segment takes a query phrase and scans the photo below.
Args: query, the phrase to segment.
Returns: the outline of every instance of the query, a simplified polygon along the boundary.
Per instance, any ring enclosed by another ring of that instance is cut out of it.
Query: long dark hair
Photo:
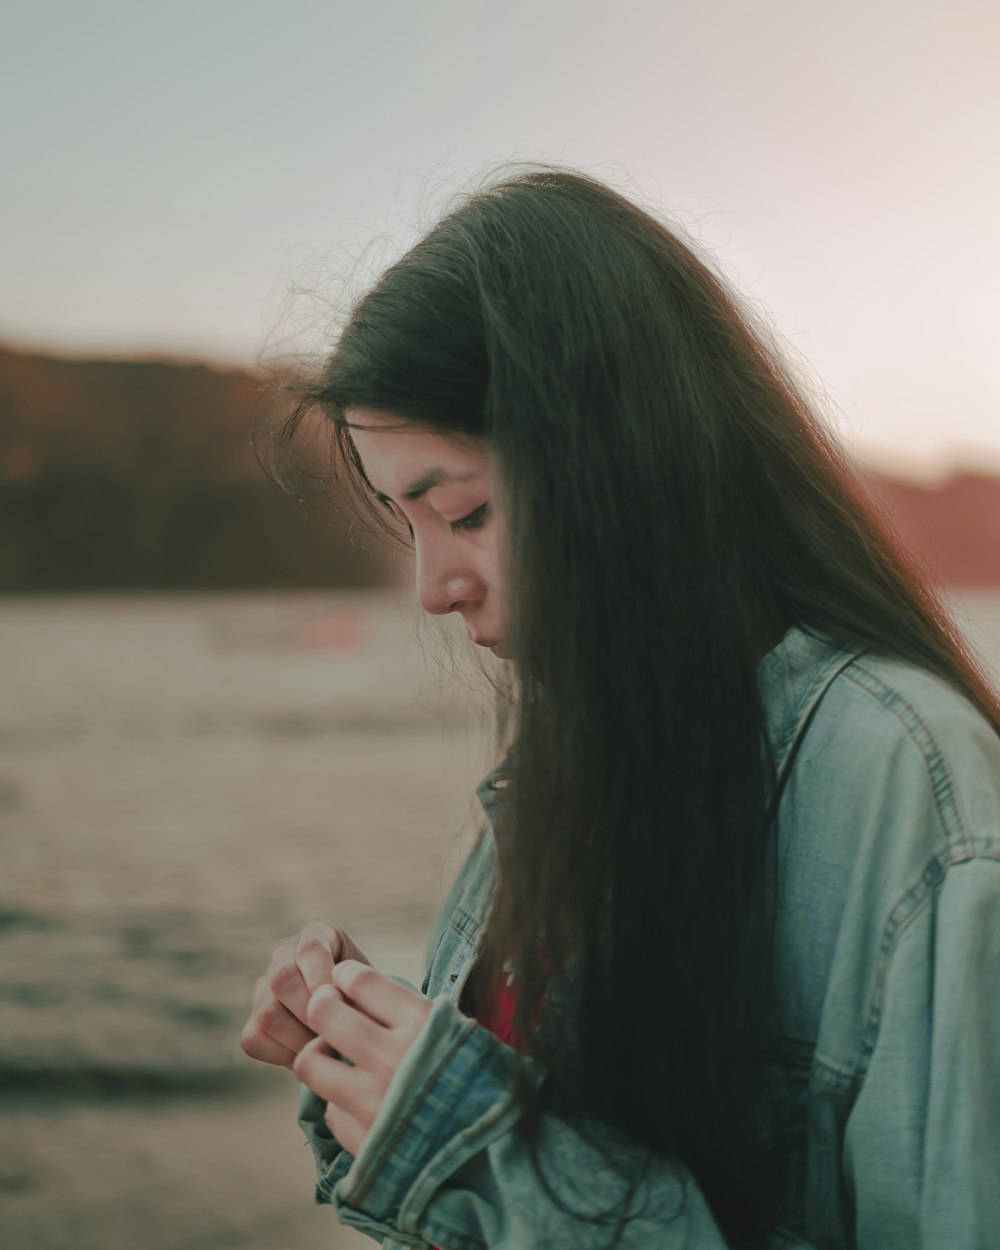
[[[767,328],[682,232],[592,177],[549,164],[506,174],[470,193],[356,303],[319,375],[286,386],[295,406],[266,444],[265,468],[280,482],[297,429],[313,409],[333,422],[342,464],[363,495],[367,486],[350,438],[348,409],[367,406],[442,433],[488,439],[501,467],[509,515],[510,684],[497,705],[515,780],[503,796],[498,885],[475,976],[486,987],[510,955],[518,972],[517,1030],[547,1076],[539,1089],[517,1087],[524,1114],[518,1126],[534,1147],[542,1110],[577,1110],[690,1167],[725,1234],[746,1239],[774,1221],[775,1180],[751,1133],[759,1077],[752,1059],[771,1023],[775,775],[757,677],[758,660],[791,624],[914,663],[947,679],[1000,730],[998,702],[924,575],[910,563]],[[546,1002],[550,968],[575,969],[560,1028],[530,1028]]]

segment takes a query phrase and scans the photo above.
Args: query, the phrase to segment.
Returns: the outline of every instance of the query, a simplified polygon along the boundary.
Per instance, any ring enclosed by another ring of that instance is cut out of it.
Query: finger
[[[296,1053],[315,1036],[315,1031],[297,1018],[272,994],[268,993],[260,998],[251,1015],[251,1021],[261,1033],[280,1045]]]
[[[387,1029],[344,1000],[339,991],[330,986],[321,986],[311,997],[307,1011],[307,1021],[316,1034],[354,1064],[371,1071],[391,1070],[395,1067],[393,1037]]]
[[[306,1010],[311,992],[304,979],[296,962],[295,947],[290,944],[275,951],[265,981],[265,985],[271,996],[284,1005],[294,1018],[305,1024]]]
[[[240,1040],[241,1049],[250,1057],[262,1062],[291,1068],[297,1053],[282,1045],[262,1032],[250,1021],[242,1032]]]
[[[359,1120],[334,1103],[328,1103],[324,1115],[324,1122],[338,1142],[353,1155],[357,1156],[367,1136],[368,1131]]]
[[[295,955],[296,963],[310,995],[319,985],[331,983],[333,967],[343,953],[346,944],[342,932],[327,922],[314,919],[305,925],[300,934]]]
[[[359,1123],[370,1122],[382,1100],[384,1088],[378,1077],[331,1055],[328,1047],[322,1037],[317,1037],[301,1051],[294,1061],[292,1070],[299,1080],[325,1101],[345,1111]]]
[[[383,974],[369,965],[353,960],[346,960],[335,965],[332,976],[334,985],[352,1005],[371,1019],[387,1028],[394,1028],[419,1025],[429,1009],[429,999]]]

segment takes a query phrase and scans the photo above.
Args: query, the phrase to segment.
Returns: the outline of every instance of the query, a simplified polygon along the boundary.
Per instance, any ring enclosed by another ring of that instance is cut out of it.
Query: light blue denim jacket
[[[779,809],[778,1029],[767,1045],[771,1113],[760,1134],[785,1151],[785,1219],[769,1245],[832,1250],[992,1250],[1000,1246],[1000,740],[983,718],[945,683],[906,664],[837,650],[821,638],[794,627],[758,667],[778,770],[799,738],[799,747]],[[489,906],[495,870],[494,818],[505,780],[502,765],[476,788],[488,821],[453,887],[433,934],[422,992],[434,1000],[424,1026],[396,1073],[358,1158],[341,1148],[323,1122],[324,1103],[302,1085],[299,1116],[317,1164],[316,1202],[334,1204],[340,1219],[391,1247],[431,1245],[450,1250],[595,1250],[610,1243],[609,1228],[575,1221],[552,1202],[535,1176],[516,1132],[509,1087],[514,1066],[531,1062],[457,1009]],[[607,1209],[645,1154],[619,1132],[582,1135],[580,1122],[547,1116],[541,1158],[550,1185],[569,1172],[574,1184],[560,1194],[571,1208]],[[648,1172],[620,1244],[625,1248],[720,1250],[726,1245],[689,1173],[663,1158]]]

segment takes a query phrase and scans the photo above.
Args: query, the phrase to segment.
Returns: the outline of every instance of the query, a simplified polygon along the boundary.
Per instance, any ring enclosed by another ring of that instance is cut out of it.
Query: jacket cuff
[[[312,1150],[315,1159],[317,1182],[313,1200],[318,1204],[330,1203],[329,1190],[350,1167],[354,1157],[333,1136],[324,1120],[327,1103],[301,1082],[298,1121]]]
[[[467,1160],[509,1129],[519,1116],[511,1091],[516,1065],[529,1065],[537,1084],[543,1077],[536,1063],[499,1040],[492,1032],[463,1014],[444,992],[432,1000],[431,1011],[394,1074],[365,1142],[346,1175],[329,1173],[321,1186],[336,1206],[342,1222],[359,1227],[376,1225],[394,1233],[419,1237],[416,1221],[437,1187]]]

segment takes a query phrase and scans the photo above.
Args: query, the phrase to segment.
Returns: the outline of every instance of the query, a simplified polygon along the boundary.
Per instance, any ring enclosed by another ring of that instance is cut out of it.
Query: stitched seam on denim
[[[874,987],[858,1054],[852,1063],[841,1064],[817,1053],[813,1072],[817,1078],[832,1077],[830,1081],[810,1079],[810,1083],[829,1084],[840,1090],[858,1089],[867,1071],[868,1064],[877,1042],[888,975],[897,942],[910,925],[925,909],[929,902],[934,885],[943,880],[944,872],[938,857],[933,857],[924,867],[917,882],[907,890],[891,910],[879,944]]]
[[[492,829],[487,825],[483,831],[483,839],[476,852],[474,862],[470,862],[468,878],[453,908],[448,924],[452,929],[475,944],[476,935],[483,926],[484,916],[479,913],[489,911],[489,896],[487,896],[485,907],[473,912],[466,904],[477,900],[482,891],[484,875],[492,881],[495,874],[490,867],[495,853]]]
[[[784,765],[789,749],[797,735],[803,719],[817,692],[826,684],[830,684],[833,678],[828,675],[832,666],[841,659],[845,664],[849,661],[842,651],[827,651],[821,659],[819,671],[814,673],[812,678],[801,693],[787,719],[785,732],[775,754],[775,764],[779,774]]]
[[[885,990],[893,955],[900,939],[910,926],[926,909],[934,892],[944,884],[949,869],[962,864],[983,861],[1000,862],[1000,848],[992,852],[950,848],[952,853],[944,857],[932,857],[925,866],[918,880],[903,896],[891,912],[880,943],[874,993],[858,1057],[853,1064],[842,1064],[816,1053],[809,1086],[826,1086],[839,1090],[857,1090],[864,1078],[878,1038]]]
[[[465,1041],[476,1024],[476,1020],[468,1020],[439,1061],[419,1087],[406,1114],[402,1116],[393,1133],[384,1146],[380,1155],[376,1156],[371,1166],[371,1175],[367,1181],[362,1183],[357,1193],[353,1197],[352,1205],[359,1205],[377,1181],[380,1171],[393,1152],[400,1139],[409,1128],[429,1092],[451,1060],[455,1053]]]
[[[410,1196],[411,1203],[416,1203],[421,1211],[425,1209],[442,1176],[452,1175],[471,1155],[468,1149],[470,1126],[466,1126],[453,1136],[431,1160],[414,1183]],[[512,1097],[501,1097],[494,1104],[491,1110],[483,1114],[476,1122],[476,1152],[492,1143],[486,1140],[490,1131],[519,1110]],[[491,1035],[485,1044],[488,1049],[484,1057],[488,1072],[502,1090],[509,1076],[508,1066],[502,1058],[501,1043]],[[430,1181],[430,1191],[425,1197],[421,1191],[421,1181],[426,1189]],[[428,1174],[432,1162],[434,1166],[433,1178]]]
[[[971,842],[967,835],[955,795],[953,780],[945,762],[943,753],[930,729],[910,702],[901,694],[858,662],[851,665],[845,676],[867,692],[900,723],[924,759],[942,826],[950,844],[953,835],[966,849],[971,849]]]
[[[776,775],[780,785],[784,785],[781,779],[790,780],[798,753],[821,703],[837,678],[856,661],[863,652],[856,650],[849,652],[842,650],[832,649],[827,651],[818,663],[819,668],[800,697],[788,721],[788,728],[780,746],[773,753]]]
[[[323,1202],[329,1203],[334,1189],[339,1181],[349,1170],[354,1160],[354,1156],[344,1149],[331,1161],[322,1177],[318,1180],[317,1189],[323,1193]],[[345,1162],[345,1157],[350,1162]]]
[[[814,1069],[817,1083],[843,1090],[861,1084],[877,1040],[886,983],[895,941],[930,898],[931,891],[943,879],[948,866],[977,856],[967,837],[955,797],[952,780],[937,742],[929,728],[906,698],[855,659],[843,671],[844,676],[867,694],[896,719],[920,754],[928,774],[938,819],[945,836],[945,851],[925,864],[917,881],[906,890],[892,909],[880,942],[873,995],[863,1034],[860,1053],[852,1064],[841,1064],[817,1054]],[[988,852],[977,852],[985,858],[993,858]],[[953,815],[950,821],[946,809]]]
[[[449,928],[456,933],[473,944],[477,934],[482,926],[482,922],[478,918],[461,906],[456,907],[449,921]]]
[[[382,1246],[403,1246],[410,1250],[418,1250],[426,1244],[421,1237],[403,1232],[387,1221],[374,1218],[350,1203],[341,1203],[337,1208],[337,1215],[344,1227],[350,1227],[371,1237],[373,1228],[382,1238]],[[345,1218],[345,1212],[348,1217],[357,1218]]]
[[[434,1246],[445,1246],[449,1250],[488,1250],[488,1244],[478,1238],[455,1233],[453,1228],[434,1223],[426,1222],[425,1231]]]
[[[474,924],[481,927],[481,923],[471,911],[461,905],[470,899],[477,887],[483,872],[481,861],[488,848],[492,836],[489,826],[485,825],[479,831],[478,839],[462,866],[447,898],[442,905],[442,912],[453,897],[450,911],[439,920],[441,931],[433,950],[429,952],[421,992],[426,994],[432,982],[434,971],[440,957],[445,938],[451,930],[474,945],[474,934],[468,935],[454,922],[456,912],[461,911],[465,917],[471,917]]]

